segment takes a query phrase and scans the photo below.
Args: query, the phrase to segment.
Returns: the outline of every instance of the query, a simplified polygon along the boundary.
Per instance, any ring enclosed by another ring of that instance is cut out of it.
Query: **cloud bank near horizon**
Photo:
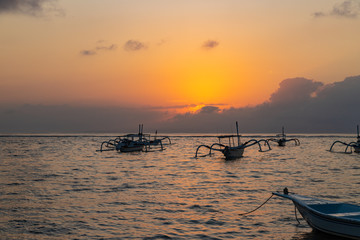
[[[289,132],[304,133],[316,133],[353,132],[356,127],[360,122],[360,113],[358,110],[358,94],[360,90],[360,76],[346,78],[341,82],[325,85],[323,83],[303,78],[297,78],[287,79],[281,82],[278,90],[271,95],[269,101],[254,107],[232,108],[219,112],[200,111],[196,114],[185,114],[176,116],[170,126],[174,132],[187,128],[188,131],[195,132],[204,132],[211,131],[211,125],[213,130],[223,129],[238,120],[241,131],[245,133],[270,133],[279,132],[282,126],[285,126]]]
[[[221,110],[215,106],[205,106],[196,113],[179,114],[170,118],[170,113],[156,108],[143,108],[133,109],[117,107],[77,107],[65,105],[61,106],[25,105],[18,107],[0,107],[0,133],[75,133],[90,132],[119,133],[136,132],[138,124],[144,124],[146,132],[153,132],[157,130],[164,133],[170,132],[179,133],[183,132],[202,133],[206,132],[213,133],[232,132],[235,121],[239,122],[240,132],[245,133],[275,133],[280,131],[283,125],[288,133],[330,133],[341,132],[354,133],[356,125],[360,123],[360,113],[358,109],[358,94],[360,90],[360,76],[347,78],[343,81],[325,85],[323,83],[304,78],[296,78],[286,79],[281,82],[278,89],[271,95],[268,101],[254,107],[232,108]]]

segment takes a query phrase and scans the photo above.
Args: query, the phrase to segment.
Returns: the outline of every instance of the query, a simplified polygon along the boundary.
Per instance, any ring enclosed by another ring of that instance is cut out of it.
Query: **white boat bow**
[[[313,228],[326,233],[338,236],[354,239],[360,239],[360,206],[352,204],[342,203],[314,198],[290,193],[286,194],[286,190],[285,193],[274,192],[272,194],[292,200],[297,209],[310,226]]]

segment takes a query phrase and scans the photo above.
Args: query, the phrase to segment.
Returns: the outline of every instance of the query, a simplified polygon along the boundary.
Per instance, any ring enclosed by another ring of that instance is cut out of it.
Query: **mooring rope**
[[[258,207],[251,211],[239,214],[237,215],[243,216],[241,215],[246,215],[254,212],[266,204],[274,195],[273,193],[268,199],[259,206]]]

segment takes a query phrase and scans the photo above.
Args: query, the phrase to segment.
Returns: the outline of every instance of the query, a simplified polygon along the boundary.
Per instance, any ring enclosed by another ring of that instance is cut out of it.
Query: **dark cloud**
[[[215,106],[205,106],[201,108],[199,112],[201,114],[206,113],[204,114],[211,113],[215,113],[220,112],[220,108]]]
[[[147,46],[143,43],[139,41],[135,40],[128,40],[124,45],[124,50],[129,51],[137,51],[142,50],[147,48]]]
[[[312,15],[315,17],[333,16],[349,18],[356,18],[360,13],[360,1],[358,0],[345,0],[345,1],[335,4],[332,10],[328,12],[316,12]]]
[[[268,133],[280,131],[281,126],[285,125],[289,132],[308,133],[323,133],[346,132],[353,132],[356,124],[360,124],[360,113],[358,110],[358,97],[360,90],[360,76],[347,78],[341,82],[327,85],[304,78],[299,78],[287,79],[280,83],[279,89],[270,97],[269,101],[254,107],[232,108],[220,112],[214,111],[204,115],[201,111],[195,114],[180,114],[175,117],[171,123],[166,126],[169,131],[178,132],[184,131],[195,132],[224,132],[228,131],[228,127],[238,120],[241,131],[245,133]]]
[[[218,46],[219,44],[219,42],[214,40],[209,40],[205,42],[204,42],[202,46],[203,49],[209,50],[214,48]]]
[[[62,10],[57,7],[57,0],[0,0],[0,13],[17,13],[31,15],[35,16],[44,14],[44,12],[54,12],[59,15],[63,15],[63,10]]]
[[[271,95],[270,100],[271,103],[295,102],[303,101],[310,98],[323,84],[319,82],[314,82],[314,81],[303,78],[295,78],[291,79],[287,79],[282,81],[279,88],[276,92]]]

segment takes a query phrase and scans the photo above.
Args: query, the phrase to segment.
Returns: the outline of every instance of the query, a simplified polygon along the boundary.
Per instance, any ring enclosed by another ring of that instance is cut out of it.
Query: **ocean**
[[[350,142],[357,139],[352,135],[292,135],[300,139],[301,145],[296,147],[291,141],[284,147],[279,147],[272,143],[272,151],[259,153],[257,145],[245,149],[244,157],[236,160],[226,161],[221,153],[217,152],[212,156],[193,158],[198,145],[216,143],[217,139],[211,136],[170,135],[172,143],[163,151],[134,153],[98,152],[101,142],[116,137],[101,135],[60,135],[50,136],[38,135],[0,136],[0,239],[7,239],[269,239],[338,239],[311,229],[298,213],[300,224],[296,221],[294,207],[291,201],[277,197],[271,198],[263,207],[248,215],[238,215],[255,209],[269,197],[273,191],[281,191],[285,186],[292,192],[337,201],[360,204],[360,154],[350,154],[332,153],[327,151],[335,140]],[[243,141],[253,138],[260,139],[262,134],[255,136],[243,136]]]

